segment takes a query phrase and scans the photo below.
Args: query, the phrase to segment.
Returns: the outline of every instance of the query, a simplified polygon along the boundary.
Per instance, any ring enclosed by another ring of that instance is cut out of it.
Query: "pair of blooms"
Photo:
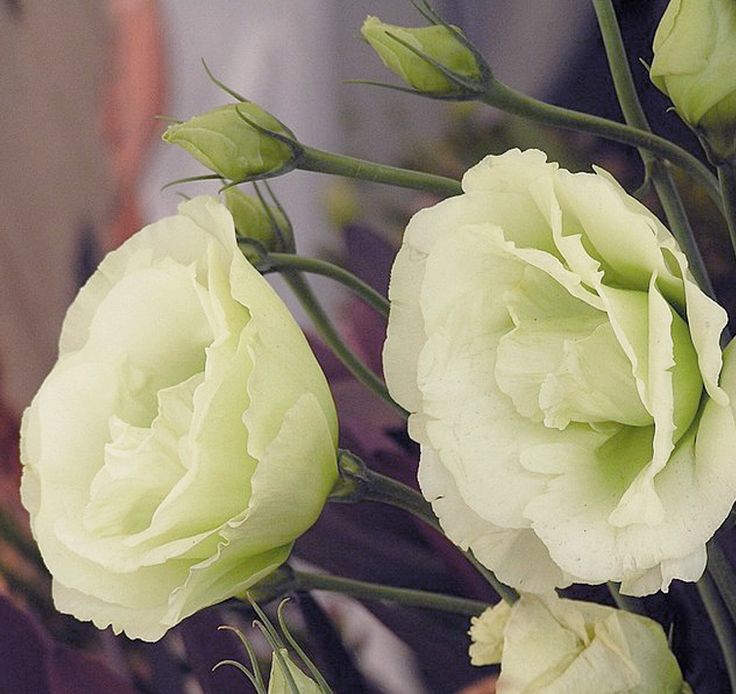
[[[667,588],[673,578],[696,581],[706,566],[705,544],[726,517],[736,496],[735,421],[730,398],[736,390],[736,363],[718,344],[727,315],[692,282],[685,257],[663,225],[604,172],[572,174],[547,161],[542,152],[514,150],[482,160],[463,177],[463,194],[419,212],[409,224],[390,279],[391,310],[383,363],[391,395],[411,412],[409,434],[421,444],[420,484],[448,536],[520,591],[543,594],[572,583],[622,582],[622,591],[639,596]],[[54,578],[54,601],[61,611],[153,641],[191,613],[244,591],[285,561],[295,539],[316,520],[336,480],[337,417],[326,381],[289,311],[238,250],[230,212],[213,198],[197,198],[182,205],[178,215],[148,226],[105,259],[69,309],[60,341],[60,359],[23,417],[23,496],[41,552]]]

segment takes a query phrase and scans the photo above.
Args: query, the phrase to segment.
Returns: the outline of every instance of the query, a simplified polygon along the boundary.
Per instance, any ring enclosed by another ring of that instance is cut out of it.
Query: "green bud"
[[[180,146],[210,169],[224,178],[237,182],[274,175],[294,168],[296,155],[291,147],[277,138],[261,131],[249,124],[249,120],[264,128],[294,140],[293,134],[278,120],[252,102],[242,102],[219,107],[184,122],[169,126],[162,137],[165,141]]]
[[[386,66],[418,91],[436,95],[448,96],[470,94],[482,91],[485,71],[479,64],[476,55],[460,41],[450,28],[440,24],[419,28],[406,28],[383,23],[377,17],[367,16],[360,33],[376,52]],[[453,74],[448,75],[422,57],[423,54]],[[412,51],[408,46],[414,48],[417,52]]]
[[[238,236],[254,241],[261,245],[265,251],[286,252],[293,252],[293,235],[290,222],[281,210],[276,207],[267,205],[258,198],[244,193],[235,187],[230,187],[224,191],[223,195],[225,204],[233,217]],[[244,253],[251,262],[256,262],[259,258],[255,250],[244,247]]]
[[[670,98],[680,116],[706,140],[709,149],[716,159],[724,160],[736,157],[736,2],[732,0],[671,0],[658,26],[653,43],[654,58],[650,70],[650,76],[655,85]]]

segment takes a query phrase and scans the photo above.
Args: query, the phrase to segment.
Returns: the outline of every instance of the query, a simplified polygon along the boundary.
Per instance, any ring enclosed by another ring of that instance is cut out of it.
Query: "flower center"
[[[639,396],[631,363],[618,341],[606,313],[572,296],[552,278],[533,268],[527,267],[520,283],[504,293],[504,300],[514,327],[500,339],[495,370],[496,380],[501,390],[511,398],[519,414],[552,428],[565,429],[571,422],[596,423],[612,421],[633,426],[648,426],[654,422]]]
[[[687,324],[670,308],[671,323],[668,337],[651,331],[649,298],[646,292],[608,289],[611,300],[607,313],[573,296],[554,279],[537,269],[527,265],[520,281],[504,293],[503,299],[513,326],[500,340],[494,374],[499,388],[510,397],[519,413],[550,428],[564,429],[572,422],[595,424],[613,422],[629,426],[646,427],[655,424],[653,397],[661,399],[662,375],[669,372],[672,384],[667,386],[676,441],[684,434],[696,414],[702,390],[702,381]]]

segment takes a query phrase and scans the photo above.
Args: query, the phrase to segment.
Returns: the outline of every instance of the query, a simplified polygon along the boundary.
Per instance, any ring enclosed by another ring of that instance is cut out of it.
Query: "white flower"
[[[706,565],[705,543],[726,517],[736,497],[736,470],[730,452],[736,444],[736,425],[726,392],[736,391],[736,362],[728,358],[719,387],[722,357],[718,342],[727,315],[692,282],[684,255],[663,225],[605,172],[572,174],[548,162],[541,151],[512,151],[485,159],[465,174],[464,193],[417,213],[408,226],[390,278],[391,315],[384,353],[385,373],[391,395],[411,412],[409,434],[422,445],[419,481],[449,537],[472,552],[507,584],[535,593],[576,582],[622,581],[624,593],[643,594],[666,589],[673,578],[696,581]]]
[[[186,616],[245,590],[286,560],[294,540],[316,520],[336,478],[336,414],[326,381],[302,334],[283,303],[237,249],[231,214],[213,198],[201,197],[181,205],[179,214],[148,226],[106,257],[69,309],[61,335],[59,360],[25,413],[22,426],[23,501],[30,513],[33,531],[53,580],[53,598],[58,609],[133,637],[154,641]]]
[[[473,665],[501,664],[501,674],[496,687],[497,694],[529,694],[536,692],[552,694],[683,694],[690,691],[670,650],[662,627],[648,618],[612,608],[590,603],[557,598],[554,594],[544,596],[524,595],[511,607],[504,602],[488,609],[479,617],[472,619],[470,656]]]

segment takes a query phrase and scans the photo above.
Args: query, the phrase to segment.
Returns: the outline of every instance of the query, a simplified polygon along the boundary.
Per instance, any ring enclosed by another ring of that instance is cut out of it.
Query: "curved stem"
[[[642,601],[639,600],[630,596],[625,595],[620,592],[619,585],[613,582],[608,582],[607,585],[608,590],[616,605],[619,609],[642,615],[647,616],[647,612],[644,608]]]
[[[609,68],[619,103],[627,125],[649,132],[650,127],[637,95],[619,27],[611,0],[592,0],[598,23],[603,40]],[[638,149],[648,153],[641,157],[649,156],[647,149],[639,146]]]
[[[715,536],[708,544],[707,549],[708,561],[706,570],[712,579],[721,597],[736,628],[736,583],[734,580],[734,572],[730,561],[720,545],[718,541],[718,536]]]
[[[728,674],[731,690],[736,693],[736,634],[733,624],[727,615],[725,607],[713,580],[710,574],[706,572],[696,585],[708,615],[712,624],[724,658]]]
[[[273,270],[278,271],[288,269],[301,271],[328,277],[342,284],[353,292],[357,296],[384,316],[388,316],[389,308],[389,303],[387,299],[358,277],[346,270],[330,262],[314,258],[309,258],[289,253],[268,253],[258,264],[260,271],[265,272]]]
[[[607,139],[637,147],[642,147],[681,167],[703,186],[719,209],[722,207],[716,179],[709,168],[692,155],[668,140],[652,133],[625,125],[611,120],[542,102],[517,91],[494,79],[486,93],[478,98],[481,102],[519,116],[560,128],[591,133]]]
[[[687,256],[692,273],[701,288],[714,298],[714,291],[683,204],[673,178],[665,165],[644,146],[637,146],[646,171],[650,174],[670,227],[679,244]],[[616,16],[611,0],[592,0],[603,39],[609,66],[617,97],[627,125],[632,126],[643,132],[650,132],[650,127],[637,94]]]
[[[444,533],[429,503],[415,490],[391,478],[369,469],[361,459],[351,452],[342,450],[338,459],[340,478],[330,498],[331,501],[342,502],[372,501],[387,504],[407,511],[442,534]],[[495,574],[479,562],[470,551],[460,549],[466,558],[506,602],[513,603],[519,598],[515,590],[499,581]]]
[[[408,511],[438,531],[444,534],[431,506],[419,493],[407,486],[389,477],[370,471],[372,484],[364,499],[384,503],[398,507]],[[466,557],[492,586],[497,593],[507,602],[512,603],[518,599],[518,595],[515,590],[500,582],[494,574],[477,560],[470,551],[463,551]]]
[[[324,574],[319,574],[294,571],[295,590],[322,590],[341,593],[362,599],[387,600],[405,605],[420,607],[470,616],[478,615],[488,607],[487,603],[444,594],[420,590],[394,587]]]
[[[376,163],[344,155],[341,155],[304,146],[297,168],[304,170],[336,175],[412,189],[431,192],[443,197],[461,194],[462,190],[459,181],[445,177]]]
[[[731,243],[736,253],[736,172],[733,164],[726,163],[718,166],[718,176],[721,194],[723,200],[724,212],[728,226]]]
[[[715,300],[716,295],[701,254],[696,244],[685,208],[674,181],[672,175],[661,161],[653,161],[652,166],[652,179],[670,228],[672,232],[689,261],[689,268],[701,289],[711,298]]]
[[[315,296],[305,279],[297,271],[289,270],[282,273],[285,280],[289,285],[312,322],[320,337],[357,380],[374,392],[404,417],[408,416],[407,412],[392,399],[383,381],[366,366],[361,361],[344,342]]]

